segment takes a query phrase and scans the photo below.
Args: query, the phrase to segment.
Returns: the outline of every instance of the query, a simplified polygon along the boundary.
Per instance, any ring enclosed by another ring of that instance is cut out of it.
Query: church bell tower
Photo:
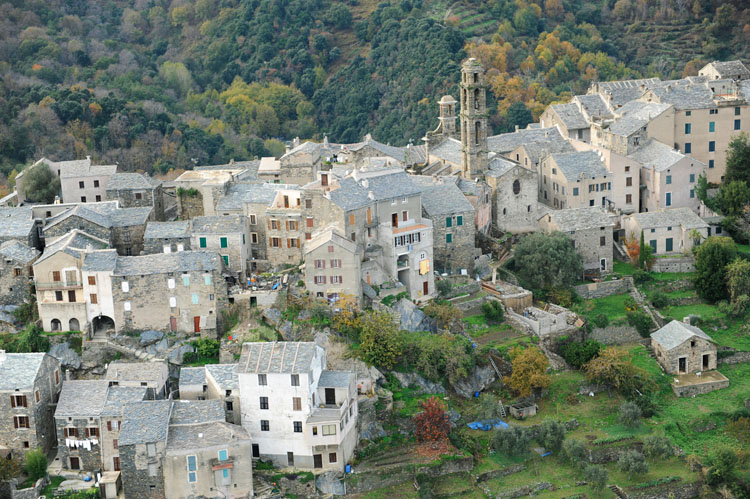
[[[469,58],[462,66],[460,89],[460,118],[462,153],[462,177],[472,179],[482,175],[486,172],[488,165],[488,149],[487,145],[488,115],[486,107],[486,86],[484,80],[484,69],[476,58]]]

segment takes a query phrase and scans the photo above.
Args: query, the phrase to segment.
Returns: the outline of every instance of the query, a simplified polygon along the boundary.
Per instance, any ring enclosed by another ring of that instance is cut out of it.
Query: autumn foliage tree
[[[643,371],[633,364],[625,350],[615,347],[607,347],[599,353],[599,356],[594,358],[584,365],[583,369],[590,382],[605,385],[610,389],[614,389],[619,392],[627,395],[631,393],[638,387],[642,389],[646,380]]]
[[[532,394],[534,389],[539,389],[548,387],[551,382],[551,378],[546,373],[549,362],[545,355],[537,348],[531,347],[523,349],[520,347],[516,347],[511,350],[510,355],[512,362],[512,373],[506,384],[515,391],[522,397],[528,396]]]
[[[444,403],[433,395],[432,397],[421,403],[422,411],[413,417],[415,425],[416,436],[418,441],[423,442],[428,441],[437,442],[446,441],[450,428],[450,422],[446,412]]]

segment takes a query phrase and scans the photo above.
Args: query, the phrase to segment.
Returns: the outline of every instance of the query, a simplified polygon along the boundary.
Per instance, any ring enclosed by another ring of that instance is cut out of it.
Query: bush
[[[708,484],[713,486],[725,482],[730,482],[734,480],[735,470],[738,460],[737,454],[731,449],[727,447],[721,447],[711,454],[708,461],[711,466],[706,477]]]
[[[632,276],[635,284],[639,285],[643,284],[652,280],[653,278],[650,272],[643,270],[639,269],[634,271]]]
[[[643,418],[649,418],[655,415],[657,411],[657,407],[654,401],[651,396],[645,394],[634,397],[632,400],[641,410]]]
[[[496,300],[491,300],[483,303],[481,309],[482,307],[482,312],[486,320],[491,323],[499,323],[503,321],[504,317],[504,311],[503,306],[501,302]]]
[[[195,346],[197,357],[207,359],[210,358],[217,358],[219,355],[220,343],[218,340],[209,338],[202,338],[195,340],[191,343],[194,348]]]
[[[628,323],[636,329],[640,336],[645,338],[649,337],[651,329],[653,325],[651,318],[647,313],[640,310],[635,311],[630,311],[626,313]]]
[[[626,402],[620,406],[617,419],[619,423],[629,428],[636,428],[640,426],[641,422],[642,412],[639,406],[634,402]]]
[[[620,453],[618,461],[618,466],[621,471],[632,477],[633,475],[644,474],[648,472],[648,465],[643,454],[635,450],[627,450]]]
[[[563,444],[563,453],[570,462],[575,465],[582,466],[587,462],[588,452],[583,441],[579,439],[566,439]]]
[[[449,439],[452,445],[459,449],[468,453],[476,457],[483,456],[486,452],[486,444],[480,436],[463,429],[456,429],[449,434]]]
[[[436,283],[436,287],[438,291],[439,296],[446,298],[450,294],[452,286],[450,281],[446,279],[441,279]]]
[[[423,310],[426,315],[437,320],[438,327],[444,328],[448,328],[454,321],[459,320],[463,317],[463,313],[449,302],[445,301],[433,300],[425,306]]]
[[[198,357],[197,353],[193,352],[184,352],[182,360],[183,364],[189,364],[194,363],[198,361]]]
[[[643,451],[646,456],[653,458],[667,458],[673,455],[672,447],[668,439],[665,437],[657,435],[650,435],[643,440]]]
[[[464,336],[448,334],[434,334],[423,332],[402,333],[401,337],[400,362],[404,365],[419,372],[423,377],[435,381],[449,380],[451,382],[468,375],[475,365],[475,355],[470,341]]]
[[[661,291],[657,290],[652,294],[651,298],[651,302],[653,306],[659,309],[666,307],[670,304],[670,299],[666,294]]]
[[[606,328],[609,324],[609,317],[605,314],[602,313],[595,315],[592,322],[593,322],[596,327],[601,328]]]
[[[602,465],[588,465],[584,470],[584,478],[591,486],[595,491],[601,491],[605,488],[608,481],[608,471]]]
[[[545,420],[539,428],[536,439],[545,449],[556,452],[560,450],[565,439],[565,426],[557,420]]]
[[[421,403],[422,411],[413,418],[415,425],[415,433],[418,441],[441,441],[447,439],[450,428],[450,421],[446,412],[444,403],[439,399],[433,396]]]
[[[361,341],[359,351],[363,359],[368,363],[386,369],[390,369],[397,363],[402,350],[402,338],[393,318],[389,313],[380,311],[369,311],[360,318],[360,331],[359,336]]]
[[[583,342],[570,341],[563,344],[560,348],[560,353],[567,363],[573,367],[579,369],[585,364],[597,356],[602,348],[601,344],[594,340],[587,340]]]
[[[528,452],[531,439],[531,433],[528,428],[516,426],[512,426],[506,430],[497,430],[494,435],[492,444],[493,448],[496,452],[501,452],[513,455],[521,455]]]
[[[47,471],[47,457],[40,448],[32,451],[27,452],[25,458],[25,463],[24,468],[30,480],[35,481],[45,476]]]

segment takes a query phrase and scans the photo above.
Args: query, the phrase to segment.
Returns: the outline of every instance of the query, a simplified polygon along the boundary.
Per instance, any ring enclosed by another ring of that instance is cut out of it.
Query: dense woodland
[[[501,132],[536,119],[547,105],[584,91],[592,81],[645,76],[676,77],[696,73],[702,62],[743,56],[750,45],[750,10],[742,0],[503,0],[446,2],[442,0],[338,1],[310,0],[107,0],[5,0],[0,6],[0,184],[11,184],[14,172],[42,156],[58,160],[91,156],[98,162],[118,162],[123,170],[166,174],[168,170],[283,153],[284,141],[296,137],[358,142],[367,132],[392,145],[418,144],[425,131],[436,125],[436,100],[445,93],[457,94],[458,66],[467,55],[475,55],[489,68],[493,130]]]

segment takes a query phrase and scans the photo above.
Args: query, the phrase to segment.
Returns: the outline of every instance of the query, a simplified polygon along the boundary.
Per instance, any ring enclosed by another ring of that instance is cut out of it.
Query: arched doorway
[[[115,324],[113,319],[107,316],[100,315],[95,317],[94,317],[92,322],[93,326],[94,334],[100,332],[104,332],[115,329]]]
[[[58,319],[52,319],[50,325],[50,330],[54,332],[55,331],[61,331],[61,321]]]
[[[77,318],[73,318],[69,320],[69,325],[68,330],[71,331],[80,331],[80,324]]]

